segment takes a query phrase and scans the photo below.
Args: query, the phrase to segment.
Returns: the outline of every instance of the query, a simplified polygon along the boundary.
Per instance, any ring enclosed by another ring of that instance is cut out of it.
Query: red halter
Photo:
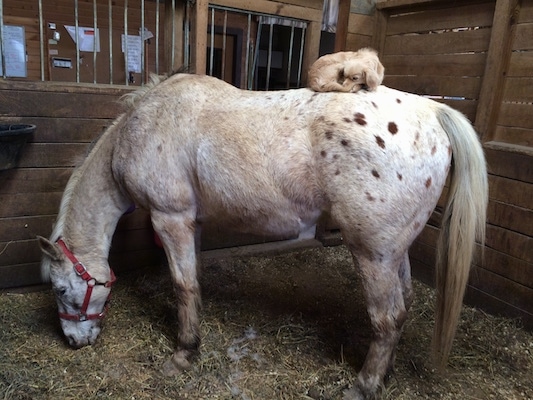
[[[87,284],[87,289],[82,306],[78,314],[71,314],[59,312],[59,317],[62,319],[74,321],[82,321],[100,319],[104,317],[108,309],[108,305],[110,297],[110,292],[101,313],[95,314],[87,314],[87,311],[93,289],[95,285],[101,285],[110,289],[117,279],[112,269],[110,269],[111,279],[105,283],[101,283],[91,276],[84,266],[67,247],[64,241],[60,238],[55,242],[59,245],[63,252],[73,264],[74,270]]]

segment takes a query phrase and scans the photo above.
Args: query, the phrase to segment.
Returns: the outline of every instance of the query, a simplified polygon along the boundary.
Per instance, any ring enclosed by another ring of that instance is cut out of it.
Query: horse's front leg
[[[195,212],[191,210],[177,214],[167,214],[160,212],[152,212],[152,223],[163,244],[168,261],[172,279],[177,298],[178,338],[177,348],[172,357],[163,365],[163,374],[172,376],[182,370],[190,367],[191,359],[197,354],[200,342],[198,311],[201,303],[200,289],[198,284],[196,264],[195,231],[196,231]]]
[[[372,341],[363,366],[353,388],[345,392],[344,400],[356,400],[371,399],[375,397],[379,390],[387,371],[393,367],[395,348],[399,340],[403,325],[407,317],[407,311],[404,299],[404,285],[399,273],[402,268],[406,268],[405,260],[377,260],[371,257],[361,256],[354,257],[359,267],[359,272],[362,280],[367,306],[368,313],[371,321],[374,337]]]

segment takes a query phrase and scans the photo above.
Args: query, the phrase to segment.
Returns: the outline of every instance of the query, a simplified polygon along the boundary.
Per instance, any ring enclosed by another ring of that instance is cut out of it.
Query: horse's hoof
[[[343,400],[365,400],[366,398],[356,386],[353,387],[344,391],[343,396]]]
[[[178,351],[174,353],[172,357],[164,363],[162,367],[162,371],[163,375],[168,376],[173,376],[178,374],[183,370],[191,368],[191,364],[189,360],[188,362],[187,356],[189,352],[181,350],[183,351]]]

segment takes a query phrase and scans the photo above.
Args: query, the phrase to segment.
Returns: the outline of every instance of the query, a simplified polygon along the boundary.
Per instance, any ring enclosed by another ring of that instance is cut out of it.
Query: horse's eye
[[[66,292],[66,288],[64,287],[58,287],[53,289],[55,293],[58,297],[62,297]]]

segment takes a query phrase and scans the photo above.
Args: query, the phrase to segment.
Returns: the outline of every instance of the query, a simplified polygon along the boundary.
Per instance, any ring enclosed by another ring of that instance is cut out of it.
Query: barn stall
[[[122,219],[113,240],[110,261],[124,285],[116,290],[114,308],[97,348],[74,353],[63,345],[55,323],[54,305],[49,293],[11,294],[21,288],[42,288],[39,271],[40,252],[34,236],[49,235],[67,179],[95,139],[122,110],[118,98],[145,83],[151,73],[164,73],[184,66],[219,77],[239,87],[256,90],[293,88],[304,85],[307,67],[322,53],[371,46],[377,49],[386,68],[385,85],[431,97],[462,111],[473,122],[483,142],[490,172],[490,196],[486,244],[473,266],[466,302],[486,312],[507,317],[503,320],[469,308],[459,333],[452,378],[437,380],[420,354],[416,331],[429,330],[432,294],[425,286],[416,287],[420,304],[400,346],[400,372],[391,381],[389,398],[431,397],[433,392],[456,399],[458,393],[467,393],[473,398],[532,398],[530,372],[533,364],[530,332],[533,323],[532,232],[531,109],[533,1],[462,1],[458,2],[399,0],[376,2],[340,1],[337,16],[332,15],[336,34],[328,32],[322,1],[253,2],[225,1],[204,2],[104,1],[1,1],[3,36],[24,44],[25,57],[4,45],[0,86],[1,124],[34,124],[38,127],[23,149],[16,168],[0,172],[0,285],[3,290],[2,301],[11,311],[1,312],[8,334],[2,344],[18,343],[17,350],[2,348],[4,371],[2,390],[12,398],[47,395],[51,397],[108,396],[115,389],[123,398],[168,391],[190,398],[271,398],[286,393],[286,398],[336,398],[354,377],[369,340],[363,328],[355,339],[349,327],[365,326],[363,305],[348,311],[329,287],[315,286],[302,274],[291,279],[291,288],[271,288],[272,294],[261,291],[266,265],[282,277],[290,276],[287,264],[301,273],[303,264],[321,278],[313,259],[343,265],[340,285],[355,282],[342,247],[318,248],[343,244],[334,222],[326,220],[317,227],[315,239],[269,238],[225,234],[222,226],[206,228],[203,245],[205,262],[204,347],[199,365],[184,381],[157,384],[157,366],[172,347],[171,318],[164,312],[171,295],[158,269],[163,257],[154,242],[148,215],[140,209]],[[438,206],[425,229],[410,252],[414,276],[431,285],[441,210]],[[56,387],[49,382],[58,380],[57,369],[43,368],[51,357],[71,366],[90,366],[79,357],[88,352],[96,364],[88,389],[62,378]],[[106,356],[124,330],[140,340],[116,352],[133,355],[105,368]],[[263,349],[275,345],[286,358],[259,352],[258,360],[242,352],[258,338],[273,337],[274,343],[262,342]],[[154,297],[157,318],[142,319],[143,310],[129,316],[128,306],[145,296]],[[457,379],[461,376],[473,376],[481,371],[507,382],[470,392],[465,388],[482,386],[481,382]],[[36,349],[24,353],[27,331],[57,352],[40,357]],[[131,391],[114,387],[133,367],[139,386]],[[267,393],[246,385],[254,376],[269,382]],[[313,249],[281,256],[249,258],[250,253],[273,254],[301,248]],[[321,294],[290,306],[305,289],[310,288]],[[320,322],[335,314],[336,337]],[[438,389],[420,388],[420,377],[429,379]],[[497,356],[471,355],[475,346]],[[307,370],[294,359],[300,356],[316,369]],[[312,312],[311,307],[330,300],[333,305]],[[268,303],[256,319],[252,308]],[[233,292],[215,287],[221,279]],[[6,360],[23,359],[9,370]],[[497,343],[502,331],[511,339]],[[128,326],[112,325],[114,317]],[[121,40],[125,33],[128,38],[123,52]],[[318,279],[335,282],[335,275]],[[472,326],[476,319],[489,325]],[[483,332],[494,332],[494,336],[481,337]],[[325,347],[327,351],[315,353],[313,349]],[[38,336],[46,327],[45,338]]]

